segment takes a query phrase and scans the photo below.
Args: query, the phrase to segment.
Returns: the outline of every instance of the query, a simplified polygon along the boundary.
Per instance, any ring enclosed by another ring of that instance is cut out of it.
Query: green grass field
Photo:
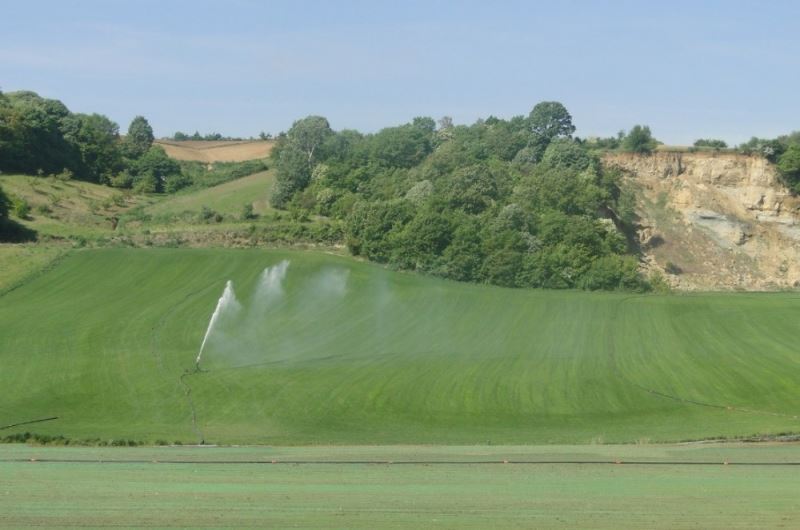
[[[274,182],[274,171],[264,171],[215,186],[199,190],[192,190],[170,196],[146,208],[144,212],[156,216],[161,215],[178,214],[185,211],[198,212],[204,206],[223,214],[238,216],[246,204],[253,204],[254,213],[264,214],[272,211],[269,200],[270,191]]]
[[[713,294],[677,296],[642,296],[515,290],[457,283],[387,271],[379,267],[321,253],[259,250],[105,249],[74,251],[54,268],[0,297],[0,383],[5,397],[0,403],[0,426],[57,415],[57,420],[0,431],[3,435],[26,430],[75,438],[128,438],[144,441],[287,444],[543,444],[671,441],[800,431],[800,355],[795,345],[800,302],[796,294]],[[209,319],[227,280],[232,280],[240,305],[238,313],[226,312],[208,341],[200,373],[190,373]],[[290,262],[284,282],[258,290],[259,274],[284,259]]]
[[[32,526],[133,527],[390,528],[793,528],[800,518],[798,455],[797,445],[711,445],[698,446],[460,447],[154,448],[36,448],[12,445],[0,446],[0,517],[4,527]]]

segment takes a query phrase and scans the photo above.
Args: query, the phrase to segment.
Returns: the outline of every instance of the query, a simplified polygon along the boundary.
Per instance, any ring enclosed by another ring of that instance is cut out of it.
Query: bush
[[[800,145],[790,145],[778,160],[777,167],[781,177],[785,184],[791,188],[796,193],[800,193]]]
[[[202,206],[201,210],[199,214],[199,220],[206,223],[215,222],[219,223],[223,220],[223,216],[221,214],[206,206]]]
[[[72,171],[66,168],[59,173],[55,175],[55,179],[62,181],[69,181],[73,179],[74,175]]]
[[[728,147],[726,142],[722,140],[716,139],[699,139],[694,142],[694,147],[703,148],[710,148],[716,150],[724,149]]]
[[[680,266],[670,261],[667,261],[664,268],[667,273],[674,275],[678,275],[682,273],[683,272]]]
[[[124,170],[113,176],[110,180],[110,185],[117,188],[131,188],[133,184],[134,180],[133,176],[126,170]]]
[[[178,173],[167,176],[164,181],[164,191],[168,193],[174,193],[193,184],[190,176],[182,173]]]
[[[647,290],[648,284],[639,276],[638,265],[635,258],[628,256],[609,255],[599,258],[593,262],[591,266],[582,279],[581,285],[584,289],[593,290],[619,290],[642,291]]]
[[[243,205],[242,210],[240,215],[240,219],[244,221],[249,220],[255,219],[259,216],[254,213],[252,202],[247,204]]]
[[[27,219],[31,209],[29,204],[24,198],[15,197],[12,202],[12,206],[13,212],[18,218],[23,219]]]
[[[158,191],[158,181],[154,175],[150,173],[146,173],[137,177],[133,186],[134,192],[143,194],[146,193],[154,193]]]
[[[657,147],[657,141],[654,139],[648,126],[635,125],[624,138],[622,142],[622,146],[625,151],[636,153],[645,154],[651,153]]]

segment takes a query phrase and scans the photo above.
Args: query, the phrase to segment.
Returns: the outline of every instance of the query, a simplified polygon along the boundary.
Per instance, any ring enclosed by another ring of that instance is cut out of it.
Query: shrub
[[[800,145],[790,145],[778,160],[777,167],[783,181],[796,193],[800,192]]]
[[[23,219],[27,219],[31,209],[29,204],[24,198],[15,197],[12,201],[12,208],[14,213],[18,218]]]
[[[665,271],[670,274],[677,275],[682,273],[683,272],[681,268],[676,264],[670,261],[667,261],[665,265]]]
[[[158,191],[158,182],[155,176],[151,173],[146,173],[136,178],[135,182],[133,186],[133,190],[137,193],[154,193]]]
[[[728,147],[726,142],[722,140],[716,139],[699,139],[694,142],[694,147],[698,147],[700,148],[704,147],[709,148],[716,150],[724,149]]]
[[[192,180],[190,176],[183,173],[178,173],[167,176],[164,181],[164,191],[168,193],[173,193],[189,186],[192,184]]]
[[[581,285],[584,289],[593,290],[620,290],[643,291],[647,289],[647,285],[638,273],[638,268],[635,258],[628,256],[609,255],[596,259],[582,279]]]
[[[240,215],[240,219],[244,221],[254,219],[258,217],[258,215],[254,213],[252,202],[247,204],[243,205],[242,210]]]
[[[219,223],[223,220],[223,216],[221,214],[206,206],[202,206],[201,210],[199,214],[199,220],[206,223],[215,222]]]
[[[636,153],[646,154],[652,152],[657,145],[657,141],[654,139],[648,126],[635,125],[624,138],[622,142],[622,146],[625,151]]]
[[[58,180],[65,181],[71,181],[74,175],[72,171],[66,168],[61,171],[61,172],[54,176]]]

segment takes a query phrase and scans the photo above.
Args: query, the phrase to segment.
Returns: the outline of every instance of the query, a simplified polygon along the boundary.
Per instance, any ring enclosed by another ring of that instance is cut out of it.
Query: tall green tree
[[[276,181],[271,198],[271,204],[277,208],[285,208],[292,197],[295,193],[304,189],[308,186],[314,166],[320,158],[320,150],[333,133],[326,118],[319,116],[309,116],[300,120],[295,121],[292,127],[285,135],[281,136],[271,154],[276,170]]]
[[[46,173],[53,173],[76,165],[77,153],[64,137],[64,126],[70,115],[69,110],[60,101],[43,98],[34,92],[22,91],[6,94],[0,106],[0,140],[4,144],[0,153],[0,169],[33,173],[41,170]]]
[[[181,173],[181,167],[176,161],[168,157],[162,146],[154,145],[148,149],[148,151],[132,164],[133,182],[134,187],[141,189],[148,192],[160,192],[164,191],[166,182]]]
[[[534,106],[528,117],[528,121],[531,132],[537,137],[545,139],[548,142],[556,138],[569,138],[575,132],[575,127],[572,122],[572,117],[562,103],[554,101],[541,102]]]
[[[318,150],[332,133],[328,120],[321,116],[309,116],[295,122],[292,127],[287,133],[287,137],[289,142],[292,147],[299,150],[306,156],[308,164],[312,165]]]
[[[128,156],[133,158],[137,158],[145,154],[153,144],[154,138],[153,130],[148,121],[142,116],[136,116],[130,123],[127,134],[125,138],[125,146]]]
[[[96,114],[73,114],[67,118],[65,126],[65,138],[76,147],[80,155],[81,164],[77,173],[85,179],[96,182],[110,182],[111,177],[122,168],[122,155],[119,140],[119,126],[105,115]]]

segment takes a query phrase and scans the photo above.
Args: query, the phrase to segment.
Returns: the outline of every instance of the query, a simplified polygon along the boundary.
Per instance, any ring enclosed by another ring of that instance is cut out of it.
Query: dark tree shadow
[[[9,219],[4,220],[6,221],[0,221],[0,242],[9,242],[14,243],[31,242],[37,240],[37,233],[36,231]]]

